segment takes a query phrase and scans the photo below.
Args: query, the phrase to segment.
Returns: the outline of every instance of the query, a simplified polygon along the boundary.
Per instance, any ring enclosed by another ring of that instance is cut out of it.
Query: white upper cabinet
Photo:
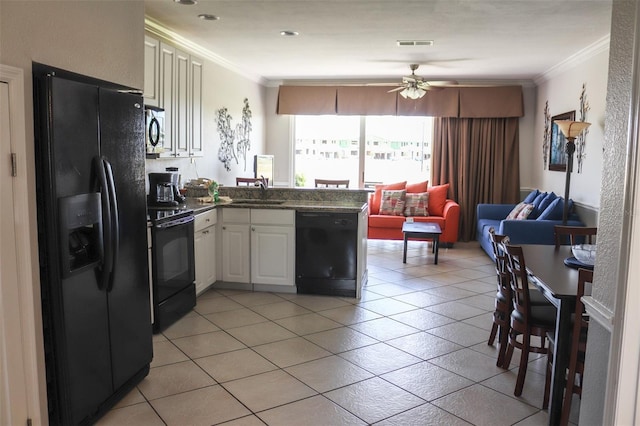
[[[159,69],[160,61],[159,57],[160,45],[159,41],[148,36],[145,36],[144,54],[145,68],[144,91],[144,99],[145,105],[159,107],[160,77],[160,71]]]
[[[145,77],[144,90],[145,104],[163,108],[165,112],[164,133],[164,151],[159,155],[163,157],[197,157],[203,155],[202,132],[202,101],[203,79],[203,61],[198,58],[172,46],[149,36],[145,36]]]

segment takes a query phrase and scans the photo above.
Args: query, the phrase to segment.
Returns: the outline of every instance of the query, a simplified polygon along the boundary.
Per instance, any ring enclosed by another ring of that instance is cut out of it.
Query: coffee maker
[[[158,207],[174,207],[185,201],[185,197],[180,194],[179,189],[179,174],[174,172],[167,172],[163,173],[149,173],[149,184],[148,205]]]

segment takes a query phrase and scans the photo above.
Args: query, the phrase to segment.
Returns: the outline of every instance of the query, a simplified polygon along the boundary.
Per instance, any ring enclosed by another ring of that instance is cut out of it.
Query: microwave
[[[164,130],[165,114],[164,109],[151,106],[145,106],[145,131],[146,149],[147,153],[162,153],[164,150],[164,141],[165,135]]]

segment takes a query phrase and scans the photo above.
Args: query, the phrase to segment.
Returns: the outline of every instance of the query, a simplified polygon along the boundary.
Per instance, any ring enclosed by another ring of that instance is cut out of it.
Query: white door
[[[227,282],[250,283],[250,267],[249,260],[250,256],[249,247],[250,242],[249,233],[249,225],[224,224],[222,228],[222,279]]]
[[[1,261],[0,274],[0,310],[1,314],[0,329],[0,375],[1,379],[0,394],[0,425],[25,424],[28,417],[28,402],[22,338],[23,334],[21,321],[20,302],[20,294],[16,248],[13,184],[11,161],[11,132],[9,116],[9,84],[0,81],[0,156],[3,165],[0,169],[0,178],[4,184],[0,186],[0,256]]]

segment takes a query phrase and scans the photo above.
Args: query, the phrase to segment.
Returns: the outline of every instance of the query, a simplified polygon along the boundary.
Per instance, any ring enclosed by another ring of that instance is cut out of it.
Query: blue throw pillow
[[[564,203],[562,197],[558,197],[552,201],[550,205],[538,216],[537,220],[560,220],[562,219]]]
[[[538,209],[538,207],[542,201],[547,195],[547,193],[545,192],[540,192],[536,197],[531,204],[535,205],[534,206],[534,210],[537,209]]]
[[[540,214],[545,211],[548,206],[556,199],[559,197],[553,192],[551,192],[547,194],[547,195],[540,203],[537,208]]]
[[[540,193],[538,189],[536,189],[532,191],[524,198],[523,202],[527,204],[532,204],[534,199],[538,196],[539,192]]]

